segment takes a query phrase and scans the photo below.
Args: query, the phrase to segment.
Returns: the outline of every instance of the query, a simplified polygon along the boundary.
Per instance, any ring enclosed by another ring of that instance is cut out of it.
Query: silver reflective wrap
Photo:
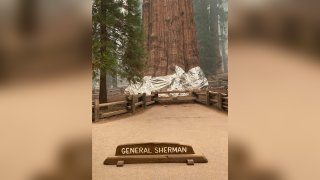
[[[186,72],[181,68],[177,66],[175,68],[175,74],[164,76],[155,77],[147,76],[144,77],[142,82],[129,85],[125,90],[125,93],[128,94],[135,95],[141,93],[145,93],[149,96],[152,92],[165,91],[175,91],[179,90],[179,91],[200,89],[205,86],[208,86],[208,82],[203,72],[200,67],[196,67],[191,69],[187,72]],[[170,95],[177,96],[181,96],[188,95],[185,93],[173,93]]]

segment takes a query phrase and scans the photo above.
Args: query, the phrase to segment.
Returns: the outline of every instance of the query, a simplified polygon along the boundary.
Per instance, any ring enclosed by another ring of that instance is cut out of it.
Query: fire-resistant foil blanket
[[[145,93],[148,95],[151,95],[151,92],[168,91],[176,91],[195,90],[200,89],[205,86],[208,86],[208,82],[203,72],[200,67],[196,67],[191,69],[187,72],[178,66],[175,66],[175,73],[171,75],[161,76],[157,77],[145,76],[141,82],[135,83],[131,83],[125,90],[125,94],[135,95]],[[181,93],[172,93],[171,96],[184,96],[189,94]],[[165,94],[161,95],[165,97]]]

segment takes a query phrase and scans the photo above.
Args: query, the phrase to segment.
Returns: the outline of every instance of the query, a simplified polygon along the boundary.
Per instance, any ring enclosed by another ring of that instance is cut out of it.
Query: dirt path
[[[133,179],[137,180],[144,179],[174,179],[193,179],[204,180],[208,179],[221,180],[227,180],[228,158],[228,143],[227,120],[227,114],[198,104],[186,104],[182,105],[154,106],[142,113],[121,119],[103,123],[93,124],[92,129],[92,148],[93,154],[92,156],[93,180],[102,180],[106,179],[117,180]],[[142,142],[175,142],[183,144],[192,145],[196,154],[204,154],[210,163],[204,164],[196,164],[192,167],[185,164],[139,164],[126,165],[121,168],[103,165],[104,159],[108,156],[114,156],[116,146],[120,144],[133,143],[139,143]]]

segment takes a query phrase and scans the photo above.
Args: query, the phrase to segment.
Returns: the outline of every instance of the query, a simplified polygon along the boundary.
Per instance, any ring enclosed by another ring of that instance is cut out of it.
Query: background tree
[[[107,102],[107,84],[106,76],[107,72],[110,73],[116,73],[116,64],[118,55],[117,48],[117,42],[120,37],[120,32],[119,30],[121,26],[119,22],[123,19],[123,15],[120,8],[123,3],[116,1],[94,0],[92,12],[93,24],[92,37],[93,41],[92,48],[92,58],[93,68],[94,75],[100,75],[100,80],[99,99],[101,103]]]
[[[135,81],[141,79],[141,74],[143,66],[143,52],[142,45],[143,39],[141,29],[141,18],[139,6],[139,0],[94,0],[92,10],[93,25],[92,32],[92,60],[94,76],[100,75],[100,81],[99,98],[100,102],[107,102],[107,80],[106,75],[109,74],[113,76],[119,75],[123,78]]]
[[[225,7],[227,4],[227,0],[193,0],[193,6],[195,14],[195,19],[197,31],[197,35],[198,45],[200,57],[200,65],[206,75],[215,75],[220,74],[227,71],[227,69],[222,69],[227,65],[223,62],[227,61],[226,47],[226,43],[227,29],[227,13]]]
[[[129,82],[133,82],[140,81],[143,76],[144,62],[143,60],[144,56],[143,40],[144,42],[143,33],[142,22],[140,0],[126,0],[126,13],[124,23],[124,28],[126,39],[124,46],[124,54],[122,59],[120,62],[120,66],[121,70],[119,71],[119,75],[123,78],[127,79]]]
[[[194,0],[193,2],[193,6],[195,14],[195,19],[197,31],[197,39],[199,51],[200,59],[200,65],[202,69],[206,75],[210,75],[215,73],[216,65],[217,58],[216,60],[215,56],[217,56],[217,54],[214,50],[213,36],[212,35],[210,25],[211,27],[212,23],[210,23],[210,16],[209,5],[208,0]]]
[[[222,52],[222,57],[223,69],[224,73],[227,73],[228,71],[228,0],[218,0],[218,13],[219,17],[220,37],[220,48]]]

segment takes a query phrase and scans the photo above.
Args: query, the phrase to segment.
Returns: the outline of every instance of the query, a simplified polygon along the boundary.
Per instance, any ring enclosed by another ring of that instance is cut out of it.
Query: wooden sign
[[[196,155],[192,147],[188,145],[184,145],[176,143],[139,143],[137,144],[129,144],[121,145],[117,146],[116,150],[115,157],[108,157],[104,162],[105,165],[116,165],[121,168],[125,164],[149,163],[187,163],[188,165],[192,165],[195,163],[207,163],[208,161],[204,156],[200,155]]]
[[[182,145],[175,143],[144,143],[140,144],[135,144],[119,145],[116,150],[116,156],[140,155],[155,155],[174,154],[194,154],[194,151],[192,147],[188,145]]]

